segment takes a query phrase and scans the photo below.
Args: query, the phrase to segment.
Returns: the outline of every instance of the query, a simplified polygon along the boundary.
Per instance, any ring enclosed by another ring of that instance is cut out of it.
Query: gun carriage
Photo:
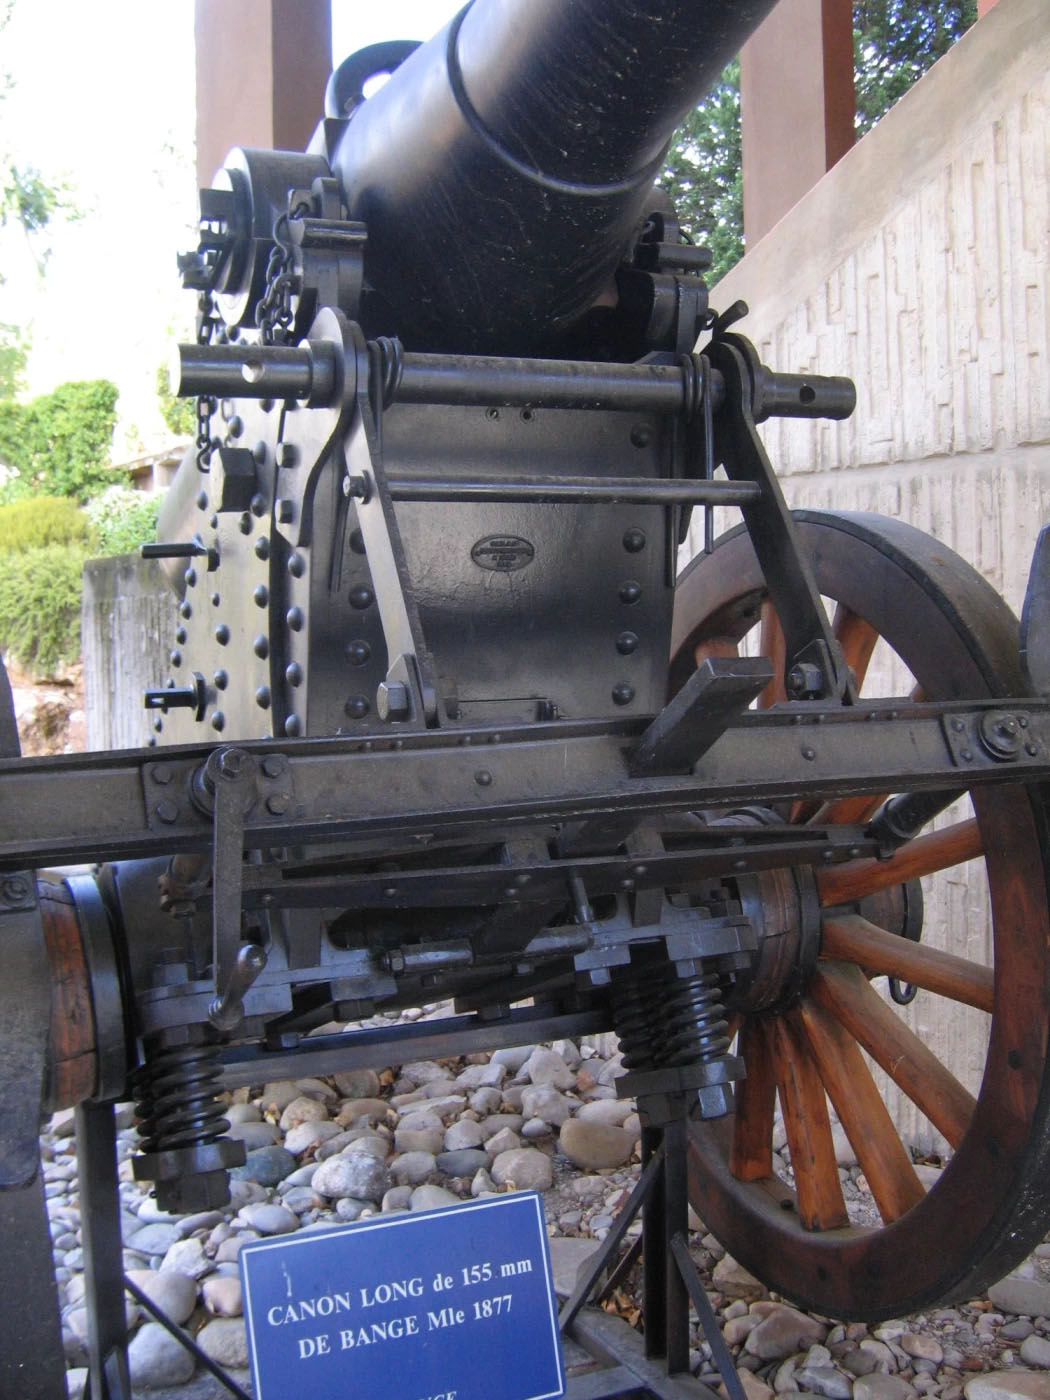
[[[226,1200],[226,1169],[238,1161],[214,1093],[264,1077],[615,1028],[638,1091],[689,1097],[689,1190],[700,1215],[733,1254],[783,1296],[837,1317],[883,1318],[972,1294],[1021,1259],[1046,1227],[1048,971],[1045,782],[1050,718],[1031,677],[1040,678],[1039,598],[1024,643],[1009,609],[964,562],[899,520],[787,510],[755,425],[771,415],[845,418],[855,403],[850,381],[770,370],[734,326],[745,308],[708,309],[705,253],[680,237],[673,206],[652,184],[673,128],[770,6],[768,2],[476,0],[433,41],[365,49],[334,73],[307,153],[236,150],[201,204],[200,246],[179,263],[200,304],[198,344],[179,347],[179,392],[198,396],[198,435],[166,502],[155,547],[177,596],[169,674],[146,696],[154,731],[148,750],[22,761],[8,720],[0,813],[8,1133],[0,1157],[5,1228],[24,1242],[43,1332],[55,1326],[35,1144],[41,1107],[80,1105],[83,1192],[102,1201],[113,1171],[94,1106],[136,1096],[144,1145],[135,1167],[166,1209],[196,1210]],[[974,1099],[873,989],[879,977],[991,1013],[984,1081]],[[988,868],[995,971],[921,944],[924,876],[972,859]],[[953,1147],[951,1164],[927,1193],[896,1133],[862,1051],[878,1063]],[[825,1089],[858,1153],[883,1223],[851,1225],[835,1168]],[[446,998],[456,1003],[447,1022],[353,1036],[309,1037],[323,1023]],[[707,546],[676,580],[677,551],[694,511],[707,514]],[[779,1092],[795,1181],[774,1174],[771,1130]],[[869,696],[872,656],[894,656],[907,683]],[[0,1370],[26,1376],[12,1317]],[[98,1272],[112,1266],[113,1241],[99,1228],[89,1246]],[[739,511],[742,523],[714,543],[714,509]],[[93,873],[47,878],[49,865],[88,861]],[[96,1324],[100,1353],[118,1345],[112,1316]],[[972,808],[941,829],[928,824],[967,796]]]

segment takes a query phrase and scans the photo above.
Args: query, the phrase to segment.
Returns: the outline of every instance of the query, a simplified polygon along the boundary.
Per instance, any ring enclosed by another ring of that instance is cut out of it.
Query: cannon
[[[177,353],[178,392],[197,397],[197,436],[166,501],[155,546],[174,592],[169,673],[145,694],[154,734],[143,750],[22,761],[6,717],[0,823],[4,1078],[9,1127],[0,1156],[0,1211],[27,1264],[0,1310],[0,1390],[41,1397],[63,1395],[36,1141],[41,1108],[76,1106],[97,1396],[125,1394],[111,1104],[133,1095],[143,1144],[134,1166],[164,1209],[193,1212],[223,1203],[241,1148],[224,1135],[220,1088],[391,1058],[448,1054],[614,1029],[647,1112],[645,1150],[679,1109],[692,1203],[731,1253],[782,1296],[834,1317],[879,1319],[970,1296],[1024,1257],[1049,1224],[1046,1048],[1050,1001],[1045,787],[1050,761],[1038,589],[1021,648],[1017,619],[973,569],[909,525],[868,515],[788,511],[756,426],[771,416],[846,418],[855,406],[850,381],[765,367],[737,326],[745,307],[709,308],[705,252],[682,238],[671,201],[652,184],[674,126],[770,7],[769,0],[475,0],[428,44],[384,44],[353,56],[332,75],[317,132],[305,153],[235,150],[202,200],[199,246],[179,259],[184,285],[198,296],[198,339]],[[995,968],[922,945],[924,878],[971,860],[986,867]],[[893,1011],[917,989],[990,1016],[987,1058],[975,1096]],[[896,1132],[871,1061],[952,1146],[951,1164],[928,1192]],[[881,1219],[852,1221],[838,1181],[827,1097],[859,1157]],[[455,1003],[446,1021],[327,1037],[316,1028],[438,999]],[[694,512],[736,511],[741,521],[677,574],[677,551]],[[792,1179],[776,1174],[772,1144],[778,1098],[790,1151]],[[653,1267],[646,1298],[672,1285]]]

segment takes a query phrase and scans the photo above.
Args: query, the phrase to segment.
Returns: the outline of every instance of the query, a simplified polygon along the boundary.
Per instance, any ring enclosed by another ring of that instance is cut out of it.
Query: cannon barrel
[[[332,173],[337,179],[343,213],[366,230],[363,296],[355,314],[370,335],[397,335],[410,350],[513,355],[564,353],[564,334],[593,304],[616,302],[616,268],[631,254],[645,217],[662,204],[652,193],[664,153],[677,125],[772,5],[770,0],[475,0],[426,44],[376,46],[376,71],[394,70],[383,87],[363,101],[361,91],[371,50],[353,56],[332,76],[323,121],[306,155],[234,151],[222,177],[242,203],[228,226],[238,240],[218,290],[232,294],[238,318],[255,307],[275,219],[288,209],[288,194]]]
[[[331,155],[351,216],[367,224],[366,277],[392,310],[392,328],[411,348],[522,354],[541,349],[603,294],[633,240],[672,132],[769,8],[770,0],[645,0],[475,0],[441,33],[411,55],[379,92],[357,110]]]

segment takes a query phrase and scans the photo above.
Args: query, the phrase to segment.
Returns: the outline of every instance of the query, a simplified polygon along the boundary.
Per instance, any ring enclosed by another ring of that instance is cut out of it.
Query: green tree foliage
[[[92,520],[72,500],[45,496],[33,496],[0,506],[0,557],[55,545],[71,546],[82,549],[95,548],[97,537]]]
[[[858,136],[866,133],[953,44],[977,18],[976,0],[941,0],[937,3],[914,4],[907,0],[854,0],[855,126]]]
[[[67,185],[50,181],[36,168],[17,161],[9,150],[3,129],[0,124],[0,229],[14,224],[22,229],[30,243],[39,270],[43,269],[49,251],[43,238],[51,224],[60,217],[76,218],[77,212]],[[13,396],[21,386],[21,377],[26,355],[26,335],[24,330],[0,321],[0,397]],[[8,24],[14,7],[14,0],[0,3],[0,36]],[[0,103],[14,84],[10,72],[0,69]],[[0,271],[0,287],[6,280]],[[0,104],[0,119],[4,111]]]
[[[5,557],[0,572],[0,649],[12,656],[27,674],[38,677],[54,673],[61,663],[76,660],[80,650],[81,578],[87,551],[66,545],[49,545]]]
[[[122,485],[112,485],[86,506],[84,513],[97,540],[98,552],[103,555],[117,555],[137,552],[141,545],[156,538],[157,517],[163,498],[161,494],[147,494]]]
[[[683,230],[693,241],[710,247],[714,258],[710,279],[714,283],[744,254],[740,127],[739,64],[736,60],[725,68],[717,86],[688,117],[673,137],[658,184],[669,191],[677,204]],[[856,108],[855,129],[860,137],[938,60],[976,19],[976,0],[936,0],[918,5],[906,0],[856,0],[853,7]]]
[[[674,197],[683,230],[693,242],[710,248],[713,258],[710,280],[715,282],[739,260],[743,252],[739,61],[735,58],[724,70],[716,87],[688,116],[674,136],[658,183]]]
[[[107,466],[116,418],[117,387],[109,380],[99,379],[62,384],[51,393],[22,404],[10,400],[0,402],[0,460],[16,473],[3,489],[8,498],[33,494],[71,497],[81,502],[113,483],[113,471]]]
[[[192,438],[196,432],[195,401],[191,398],[179,398],[172,394],[168,364],[163,364],[158,367],[156,379],[158,398],[163,419],[171,432],[179,437]]]

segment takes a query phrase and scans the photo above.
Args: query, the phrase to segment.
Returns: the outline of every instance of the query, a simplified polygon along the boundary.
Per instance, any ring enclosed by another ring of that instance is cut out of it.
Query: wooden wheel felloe
[[[1050,1073],[1046,1061],[1050,1014],[1050,904],[1047,887],[1048,834],[1041,792],[1006,783],[972,793],[972,814],[914,838],[889,862],[863,861],[812,872],[820,909],[818,958],[785,974],[784,995],[743,1010],[737,1046],[749,1073],[729,1118],[693,1124],[690,1143],[690,1193],[696,1210],[729,1251],[775,1292],[827,1315],[875,1320],[974,1295],[1021,1260],[1046,1230],[1050,1195]],[[892,652],[907,671],[911,698],[972,699],[1023,693],[1015,619],[999,597],[969,566],[917,529],[877,516],[802,512],[795,519],[821,593],[836,604],[834,630],[866,696],[865,678],[874,656]],[[691,564],[679,581],[672,674],[679,681],[705,655],[726,654],[754,627],[764,646],[776,649],[778,627],[749,538],[738,530]],[[988,882],[995,967],[902,937],[900,928],[873,922],[871,897],[974,859],[983,860]],[[989,1024],[983,1073],[968,1087],[877,990],[877,976],[890,975]],[[937,1182],[926,1191],[876,1084],[894,1084],[951,1146],[951,1159]],[[871,1190],[882,1224],[851,1222],[837,1170],[826,1099],[836,1111]],[[840,797],[791,807],[791,821],[865,823],[883,798]],[[772,1141],[776,1100],[781,1107],[795,1185],[775,1174]]]

